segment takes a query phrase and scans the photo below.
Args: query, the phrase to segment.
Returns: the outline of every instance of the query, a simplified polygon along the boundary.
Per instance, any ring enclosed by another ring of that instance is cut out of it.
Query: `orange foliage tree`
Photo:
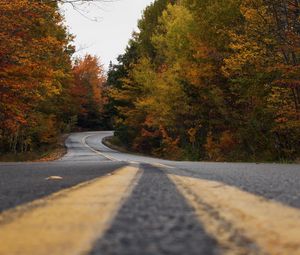
[[[103,67],[100,62],[100,60],[95,56],[87,55],[82,59],[77,59],[73,68],[74,81],[74,85],[71,92],[72,96],[76,103],[77,110],[78,126],[85,128],[102,128],[107,124],[103,122],[106,116],[104,116],[104,108],[107,102],[105,87],[106,78],[104,72]]]
[[[45,3],[40,1],[20,0],[0,1],[0,4],[0,99],[0,133],[1,151],[5,151],[10,150],[14,152],[28,150],[35,144],[41,143],[39,132],[37,125],[45,125],[39,121],[53,122],[56,127],[58,120],[54,112],[44,111],[44,106],[48,101],[53,103],[53,98],[61,96],[65,88],[69,82],[71,66],[70,55],[74,50],[69,44],[71,38],[63,25],[63,19],[59,12],[56,1]],[[47,130],[55,136],[56,131]]]

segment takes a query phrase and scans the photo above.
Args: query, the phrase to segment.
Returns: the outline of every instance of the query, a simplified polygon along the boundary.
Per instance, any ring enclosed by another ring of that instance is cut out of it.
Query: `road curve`
[[[100,160],[104,161],[111,160],[115,162],[140,163],[146,163],[171,170],[176,169],[185,170],[181,174],[192,176],[196,178],[218,181],[233,186],[237,187],[251,193],[286,204],[290,206],[300,208],[300,164],[251,163],[228,163],[173,161],[123,153],[113,150],[102,144],[102,138],[113,135],[113,131],[105,131],[103,132],[95,132],[77,133],[70,136],[66,143],[69,149],[69,153],[61,160],[72,160],[76,161],[91,160]],[[81,146],[84,142],[84,147]]]
[[[300,254],[300,167],[296,164],[211,163],[207,162],[179,162],[122,153],[111,149],[102,144],[102,139],[113,134],[111,131],[72,133],[65,142],[69,152],[58,161],[35,163],[0,163],[0,234],[1,238],[0,255],[28,254],[103,254],[154,255],[175,254]]]

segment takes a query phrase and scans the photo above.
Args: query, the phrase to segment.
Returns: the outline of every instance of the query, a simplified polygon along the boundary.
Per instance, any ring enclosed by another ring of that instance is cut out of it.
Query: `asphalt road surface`
[[[87,254],[149,255],[172,254],[176,255],[215,254],[300,254],[300,164],[215,163],[203,162],[178,162],[122,153],[111,149],[102,144],[102,139],[113,134],[108,132],[88,132],[71,134],[65,143],[69,151],[61,160],[38,163],[0,163],[0,255]]]

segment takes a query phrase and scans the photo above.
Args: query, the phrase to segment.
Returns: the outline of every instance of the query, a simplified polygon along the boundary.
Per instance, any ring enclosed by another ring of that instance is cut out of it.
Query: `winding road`
[[[0,163],[0,255],[92,254],[107,255],[144,255],[249,254],[283,254],[300,255],[300,164],[215,163],[207,162],[187,162],[171,161],[119,152],[111,149],[102,144],[102,139],[114,133],[109,131],[94,132],[72,133],[66,141],[68,153],[59,160],[50,162]]]

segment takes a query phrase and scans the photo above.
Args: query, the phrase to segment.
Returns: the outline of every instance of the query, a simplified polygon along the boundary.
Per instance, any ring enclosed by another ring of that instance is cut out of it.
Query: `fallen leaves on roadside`
[[[47,180],[61,180],[64,178],[60,176],[50,176],[44,179]]]

